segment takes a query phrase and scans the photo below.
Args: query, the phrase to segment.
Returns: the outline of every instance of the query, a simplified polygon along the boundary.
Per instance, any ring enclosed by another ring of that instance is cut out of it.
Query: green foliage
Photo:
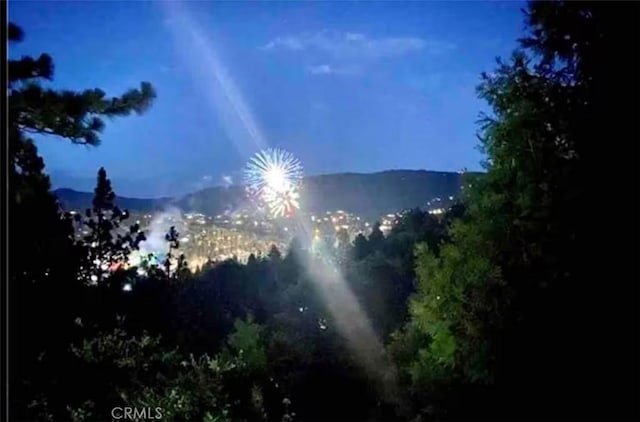
[[[166,354],[154,355],[157,351],[156,349],[160,344],[160,338],[154,338],[145,333],[140,338],[134,337],[129,337],[124,329],[118,328],[111,332],[102,334],[92,338],[84,339],[80,345],[71,347],[72,353],[86,363],[91,364],[102,362],[108,362],[118,369],[125,369],[128,371],[146,371],[156,360],[160,362],[168,362],[175,358],[175,354],[171,352]]]
[[[234,324],[234,332],[228,337],[228,346],[231,354],[239,356],[242,360],[248,375],[252,375],[260,373],[265,370],[267,362],[266,352],[264,346],[264,328],[253,322],[253,318],[250,317],[245,321],[237,319]]]
[[[72,346],[72,351],[83,364],[85,382],[90,383],[91,378],[103,374],[108,374],[108,384],[101,395],[95,395],[96,391],[91,391],[98,402],[98,414],[104,414],[110,407],[121,406],[161,408],[164,420],[203,420],[214,417],[224,420],[228,420],[232,404],[224,386],[229,378],[233,378],[242,366],[242,361],[233,356],[229,358],[222,357],[210,358],[205,355],[197,359],[192,356],[184,356],[177,351],[163,348],[160,338],[150,336],[144,332],[140,337],[128,335],[121,327],[111,332],[100,333],[94,337],[83,340],[81,344]],[[72,415],[78,415],[80,411],[74,409]]]
[[[443,245],[438,258],[423,244],[417,247],[416,255],[417,263],[418,291],[410,302],[411,329],[417,330],[426,341],[419,350],[416,360],[411,364],[413,381],[419,383],[425,380],[454,381],[459,377],[475,382],[491,382],[491,375],[487,349],[488,330],[495,329],[500,320],[501,312],[500,291],[503,285],[499,271],[478,247],[478,235],[462,223],[453,227],[453,244]]]
[[[486,161],[487,174],[470,182],[465,192],[464,214],[451,225],[443,245],[419,245],[416,250],[417,293],[410,300],[410,322],[396,334],[390,348],[401,368],[402,378],[412,393],[417,413],[457,418],[480,417],[515,417],[525,407],[528,415],[562,414],[575,416],[582,395],[590,394],[584,386],[588,383],[575,359],[590,348],[588,336],[578,337],[579,320],[588,316],[585,307],[573,305],[576,297],[589,297],[584,292],[591,288],[580,275],[579,240],[583,234],[575,220],[586,203],[581,177],[586,146],[592,136],[584,129],[592,124],[589,112],[600,97],[594,88],[601,81],[596,56],[611,27],[604,25],[610,17],[600,5],[575,2],[531,2],[527,16],[530,31],[509,61],[499,61],[493,74],[485,74],[477,93],[492,107],[492,113],[482,117],[479,136]],[[454,407],[456,399],[468,403],[468,413]]]
[[[231,403],[224,386],[227,377],[231,377],[236,368],[233,362],[221,362],[215,358],[210,358],[205,355],[198,360],[192,356],[180,361],[180,368],[174,378],[166,381],[162,386],[153,385],[135,388],[127,399],[127,404],[134,407],[142,408],[146,407],[162,409],[163,420],[213,420],[224,421],[231,420]]]

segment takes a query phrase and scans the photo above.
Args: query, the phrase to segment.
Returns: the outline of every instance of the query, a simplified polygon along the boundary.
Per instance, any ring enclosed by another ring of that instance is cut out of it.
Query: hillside
[[[374,217],[408,208],[423,207],[431,200],[438,197],[444,199],[457,195],[462,183],[462,175],[454,172],[439,172],[419,170],[393,170],[376,173],[366,174],[348,173],[311,176],[304,179],[301,194],[301,202],[305,211],[315,213],[339,209],[368,217]],[[180,198],[148,199],[118,198],[119,206],[134,211],[155,211],[169,205],[177,206],[185,211],[195,211],[210,215],[214,215],[242,208],[247,203],[242,186],[214,187],[198,191]],[[66,209],[81,209],[90,205],[93,194],[64,189],[54,191]]]
[[[62,188],[54,191],[54,192],[63,208],[67,210],[73,210],[84,209],[91,206],[91,202],[93,198],[93,193],[82,192],[66,188]],[[119,207],[132,211],[147,212],[162,210],[168,204],[173,200],[169,198],[146,199],[121,197],[117,196],[116,202]]]

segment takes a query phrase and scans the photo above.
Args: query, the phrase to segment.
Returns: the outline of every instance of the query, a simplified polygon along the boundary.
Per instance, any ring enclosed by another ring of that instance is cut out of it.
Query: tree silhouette
[[[139,248],[139,244],[146,239],[144,234],[137,223],[132,225],[126,230],[121,229],[122,223],[130,217],[128,211],[122,211],[115,203],[116,197],[104,168],[100,168],[91,209],[86,209],[84,220],[80,214],[75,214],[75,221],[81,223],[77,230],[87,232],[81,239],[87,251],[87,259],[82,271],[84,281],[89,284],[99,284],[115,270],[127,268],[129,254]]]
[[[187,263],[184,254],[176,256],[174,252],[179,249],[180,244],[179,239],[180,235],[175,226],[171,226],[168,233],[164,236],[168,244],[168,251],[165,259],[163,263],[164,271],[167,277],[172,280],[182,280],[187,274],[189,272]]]
[[[10,257],[12,277],[19,277],[29,280],[41,280],[45,273],[55,279],[75,280],[74,269],[64,262],[75,262],[64,257],[75,255],[70,221],[61,214],[55,197],[50,192],[50,181],[44,173],[44,162],[38,155],[36,145],[24,134],[53,135],[68,139],[75,143],[99,144],[99,133],[104,126],[102,118],[126,115],[133,111],[141,114],[150,106],[155,94],[150,84],[144,82],[141,90],[130,90],[122,96],[105,99],[105,94],[99,90],[90,90],[79,93],[68,91],[43,90],[37,83],[42,79],[51,79],[53,74],[53,63],[49,55],[43,54],[36,60],[30,57],[9,61],[9,111],[9,154],[10,210],[14,229],[10,235],[12,250]],[[24,36],[20,28],[11,23],[9,30],[11,42],[21,41]]]
[[[360,232],[355,238],[353,243],[354,247],[354,259],[358,260],[362,259],[368,255],[370,251],[369,243],[366,237]]]
[[[380,228],[381,226],[379,222],[376,222],[373,226],[372,230],[368,238],[369,247],[371,251],[380,251],[383,247],[385,238]]]
[[[76,330],[74,325],[82,295],[80,269],[85,259],[86,250],[75,241],[72,221],[62,213],[54,195],[50,193],[50,180],[44,173],[44,163],[28,134],[52,135],[64,138],[76,143],[99,144],[99,133],[104,127],[102,119],[126,115],[133,111],[141,113],[147,109],[155,96],[151,85],[144,83],[139,90],[132,90],[119,97],[107,99],[101,90],[90,90],[79,92],[44,89],[38,84],[43,80],[51,80],[53,76],[53,60],[44,53],[36,59],[27,56],[8,62],[8,142],[9,212],[11,220],[9,235],[9,294],[11,298],[10,315],[12,383],[12,418],[20,420],[42,419],[53,413],[66,412],[63,399],[66,382],[66,352]],[[14,24],[9,24],[9,42],[18,42],[24,39],[24,32]],[[49,403],[45,405],[41,397],[46,397]],[[27,406],[35,400],[37,406]]]
[[[617,31],[613,17],[621,12],[594,2],[534,2],[529,5],[527,16],[529,32],[509,61],[499,61],[495,72],[484,75],[478,93],[494,110],[481,120],[480,137],[488,171],[466,193],[465,208],[460,220],[449,224],[448,244],[442,245],[438,254],[430,244],[417,248],[418,291],[411,301],[411,319],[395,343],[411,349],[400,353],[407,359],[402,368],[414,398],[427,416],[456,418],[519,418],[523,416],[543,418],[550,414],[562,418],[589,417],[618,418],[624,409],[613,404],[615,395],[601,390],[599,385],[612,385],[612,379],[596,369],[598,354],[593,352],[591,329],[603,323],[592,316],[599,284],[589,282],[580,257],[585,251],[590,229],[580,226],[576,218],[588,205],[584,181],[587,156],[597,130],[592,111],[605,106],[600,95],[611,82],[602,71],[603,46],[613,40]],[[468,414],[455,407],[455,401],[467,402],[474,411]],[[600,403],[590,408],[582,404],[586,396]],[[621,384],[617,394],[624,394]]]

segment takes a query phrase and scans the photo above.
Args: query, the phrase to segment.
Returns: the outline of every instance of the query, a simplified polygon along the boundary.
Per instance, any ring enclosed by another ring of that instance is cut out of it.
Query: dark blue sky
[[[475,96],[480,73],[495,68],[495,57],[509,55],[523,29],[522,2],[195,2],[181,3],[138,2],[58,2],[14,1],[9,4],[9,18],[26,30],[25,42],[11,48],[10,56],[48,52],[55,61],[55,87],[77,89],[98,87],[115,96],[145,80],[153,83],[159,96],[149,113],[108,122],[99,148],[86,148],[53,138],[37,142],[55,185],[91,190],[98,167],[105,166],[119,195],[143,197],[178,194],[221,183],[226,175],[236,182],[246,160],[262,146],[283,147],[298,156],[308,174],[351,171],[370,172],[396,168],[441,170],[478,169],[482,157],[476,149],[477,117],[487,106]]]

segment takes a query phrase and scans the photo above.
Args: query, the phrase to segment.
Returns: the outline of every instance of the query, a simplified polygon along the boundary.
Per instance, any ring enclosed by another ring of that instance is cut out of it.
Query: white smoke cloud
[[[153,218],[149,227],[145,232],[146,240],[140,244],[140,251],[143,256],[150,254],[161,256],[165,255],[168,251],[168,243],[165,237],[173,225],[180,234],[185,233],[186,225],[184,221],[183,215],[181,210],[175,207],[167,207],[164,211],[157,214]]]

